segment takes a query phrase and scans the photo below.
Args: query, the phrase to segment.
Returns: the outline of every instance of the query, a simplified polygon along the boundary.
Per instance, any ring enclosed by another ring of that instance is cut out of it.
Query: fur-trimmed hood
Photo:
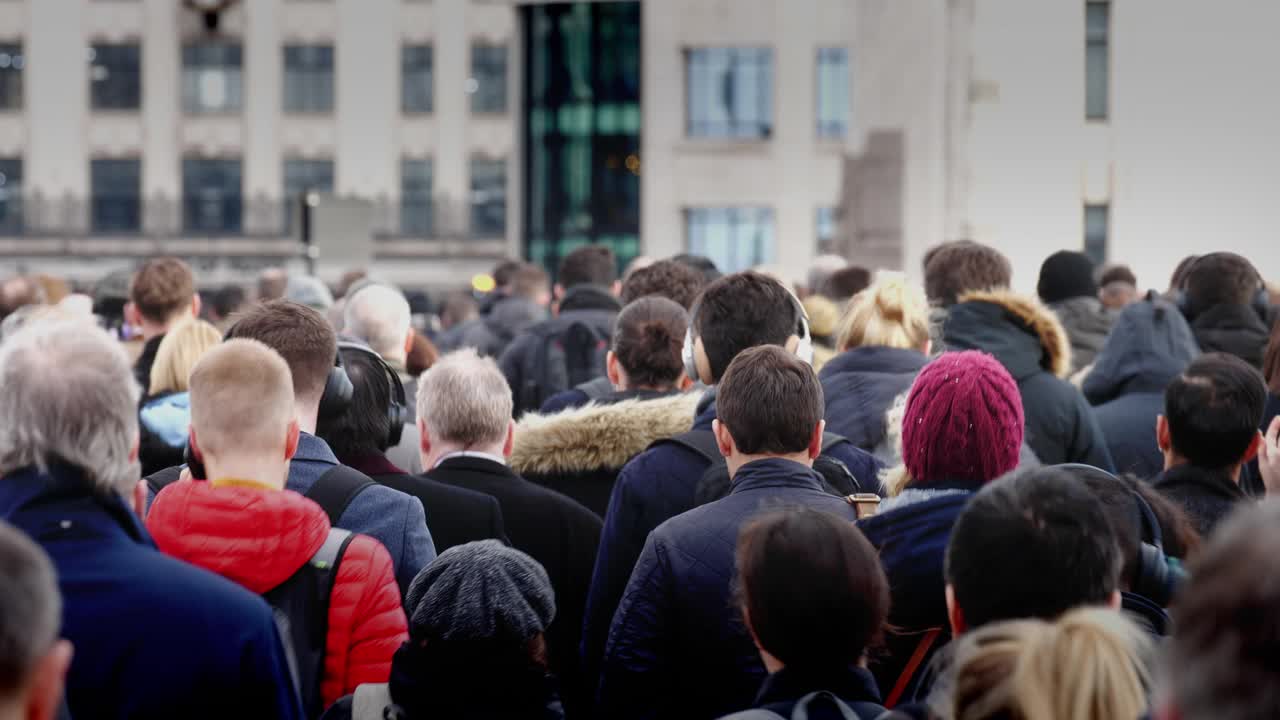
[[[509,460],[511,468],[520,474],[543,475],[620,468],[655,441],[689,431],[692,427],[701,393],[686,393],[646,400],[632,399],[606,405],[592,404],[551,415],[525,415],[516,425],[513,452]]]
[[[1019,382],[1040,371],[1047,371],[1060,378],[1068,378],[1071,371],[1071,346],[1068,334],[1054,313],[1038,300],[1005,290],[992,290],[967,293],[959,298],[959,303],[950,309],[943,331],[944,342],[948,350],[981,350],[994,355]]]

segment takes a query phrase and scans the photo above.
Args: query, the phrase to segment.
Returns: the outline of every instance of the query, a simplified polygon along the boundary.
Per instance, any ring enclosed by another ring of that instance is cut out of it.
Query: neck
[[[295,412],[298,420],[300,432],[301,431],[315,436],[318,423],[319,407],[319,399],[313,401],[301,400],[295,402]]]
[[[505,457],[503,440],[493,443],[466,445],[459,443],[445,443],[433,444],[429,455],[424,458],[424,468],[429,469],[434,467],[445,457],[452,454],[462,452],[482,453],[500,457]]]
[[[247,480],[282,490],[285,486],[288,474],[289,462],[284,459],[283,447],[277,456],[269,457],[237,457],[219,458],[206,456],[206,471],[208,479],[212,481],[227,480]]]
[[[811,468],[813,464],[813,459],[806,450],[797,453],[785,454],[743,454],[735,452],[726,459],[731,479],[736,476],[739,469],[750,463],[762,460],[775,459],[791,461]]]

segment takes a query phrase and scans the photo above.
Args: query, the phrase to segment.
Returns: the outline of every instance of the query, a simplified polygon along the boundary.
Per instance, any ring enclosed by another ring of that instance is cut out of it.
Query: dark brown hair
[[[821,673],[833,671],[856,663],[868,648],[881,640],[890,608],[890,589],[876,550],[853,523],[820,511],[802,508],[763,515],[746,525],[739,536],[736,555],[738,574],[736,587],[742,609],[761,647],[788,667]]]
[[[295,398],[317,399],[321,396],[330,370],[335,364],[337,349],[336,335],[331,325],[318,311],[292,301],[276,300],[255,306],[239,316],[226,334],[226,339],[243,338],[258,340],[274,350],[284,358],[292,374]]]
[[[1280,395],[1280,319],[1273,325],[1263,364],[1264,374],[1268,387],[1269,392],[1274,395]]]
[[[957,304],[959,296],[968,292],[1004,288],[1010,285],[1012,274],[1012,267],[1008,259],[994,248],[970,241],[959,241],[940,246],[934,249],[925,269],[925,282],[926,292],[931,303],[946,306]]]
[[[811,367],[783,348],[775,345],[762,345],[745,350],[734,359],[719,384],[717,399],[717,417],[730,433],[739,451],[747,455],[768,454],[782,455],[801,452],[808,448],[815,429],[824,416],[823,391]]]
[[[601,287],[611,286],[617,279],[618,275],[617,261],[614,253],[610,247],[600,244],[592,244],[572,250],[560,263],[557,280],[561,286],[567,289],[580,285],[593,285]]]
[[[171,257],[161,257],[146,262],[134,275],[130,283],[129,298],[142,316],[151,322],[164,323],[192,303],[194,294],[194,278],[190,267],[182,260]]]
[[[874,276],[869,270],[856,266],[849,266],[836,271],[827,278],[818,293],[839,303],[846,301],[871,285]]]
[[[1104,287],[1112,283],[1125,283],[1137,287],[1137,279],[1131,268],[1126,265],[1111,265],[1104,268],[1099,280],[1099,284]]]
[[[624,280],[620,294],[622,302],[626,304],[647,296],[660,296],[671,300],[687,310],[691,308],[699,293],[706,283],[703,275],[687,265],[671,260],[662,260],[634,271]]]
[[[694,336],[701,339],[709,364],[713,382],[718,382],[733,359],[745,349],[765,344],[784,345],[792,335],[798,335],[800,318],[796,303],[783,284],[767,276],[749,271],[725,276],[709,284],[699,297],[691,314]]]
[[[1069,471],[1088,487],[1101,502],[1113,529],[1124,563],[1121,576],[1126,588],[1133,582],[1137,573],[1141,543],[1152,541],[1151,532],[1147,527],[1135,496],[1140,496],[1151,510],[1159,526],[1165,555],[1185,561],[1200,548],[1200,536],[1183,510],[1148,484],[1129,476],[1113,476],[1099,469],[1073,469]]]
[[[1186,294],[1186,306],[1192,315],[1218,305],[1250,305],[1262,286],[1262,279],[1253,264],[1244,257],[1228,252],[1216,252],[1199,257],[1185,269],[1184,287]]]
[[[670,389],[683,373],[682,349],[684,337],[688,327],[688,316],[684,309],[675,302],[664,297],[648,296],[628,304],[618,316],[612,340],[612,349],[627,374],[630,386],[663,390]]]
[[[406,357],[406,369],[409,375],[416,377],[420,375],[432,366],[439,358],[439,350],[432,342],[421,333],[415,330],[413,334],[412,345]],[[412,404],[417,401],[411,397],[407,400]]]
[[[493,267],[491,274],[495,282],[496,287],[501,289],[509,287],[516,271],[526,264],[522,261],[514,259],[505,259]]]
[[[529,263],[522,263],[511,274],[509,283],[511,295],[534,301],[538,300],[542,294],[549,291],[549,277],[547,273],[542,267]]]

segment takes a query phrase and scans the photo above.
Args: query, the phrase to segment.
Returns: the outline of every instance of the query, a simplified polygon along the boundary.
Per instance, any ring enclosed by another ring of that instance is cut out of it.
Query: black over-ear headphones
[[[354,392],[354,388],[347,374],[343,365],[340,352],[335,352],[334,366],[329,370],[319,405],[319,414],[322,418],[331,419],[341,416],[350,405]]]
[[[783,285],[791,300],[797,323],[795,334],[798,339],[795,355],[804,363],[812,365],[814,361],[814,349],[808,315],[801,301],[790,289]],[[696,382],[701,380],[696,360],[694,330],[696,320],[701,304],[696,302],[689,315],[689,320],[682,347],[682,360],[687,378]]]
[[[1267,288],[1265,280],[1255,266],[1250,263],[1257,277],[1258,289],[1249,304],[1264,322],[1268,322],[1271,311],[1270,294]],[[1185,287],[1174,288],[1174,304],[1189,322],[1193,319],[1199,309],[1192,307]],[[1207,258],[1230,253],[1215,252],[1197,257],[1190,262],[1183,274],[1183,285],[1185,286],[1186,280],[1197,265]]]
[[[339,341],[339,361],[343,350],[359,352],[371,358],[384,372],[388,379],[390,390],[390,400],[386,411],[389,425],[387,440],[388,448],[399,445],[408,417],[406,391],[396,371],[377,353],[362,344],[345,341]],[[350,380],[344,370],[342,375],[350,386]]]

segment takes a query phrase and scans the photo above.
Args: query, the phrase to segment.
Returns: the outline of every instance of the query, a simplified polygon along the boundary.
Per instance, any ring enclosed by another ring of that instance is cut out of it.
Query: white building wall
[[[26,60],[24,83],[27,132],[26,164],[24,171],[26,186],[54,198],[83,197],[88,191],[87,143],[88,107],[88,63],[84,24],[87,0],[42,0],[28,4],[28,24],[24,49]]]

